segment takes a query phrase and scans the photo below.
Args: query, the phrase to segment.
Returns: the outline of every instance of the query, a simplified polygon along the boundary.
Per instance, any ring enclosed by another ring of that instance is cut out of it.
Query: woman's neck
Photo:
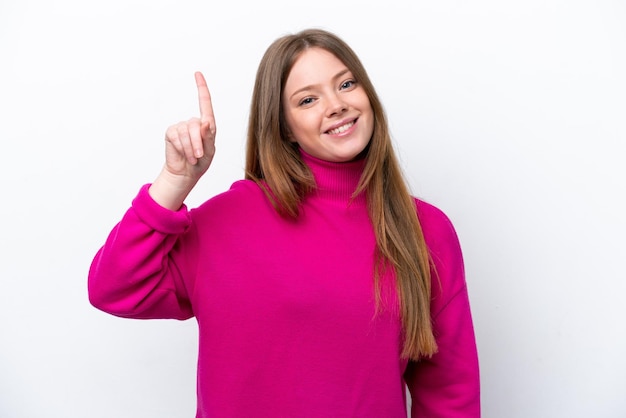
[[[316,181],[316,188],[311,195],[324,200],[328,200],[340,203],[348,203],[352,201],[351,205],[366,205],[366,200],[365,193],[361,193],[353,199],[353,195],[357,187],[367,160],[363,159],[347,162],[331,162],[319,159],[307,153],[300,149],[300,153],[303,161],[310,169]]]

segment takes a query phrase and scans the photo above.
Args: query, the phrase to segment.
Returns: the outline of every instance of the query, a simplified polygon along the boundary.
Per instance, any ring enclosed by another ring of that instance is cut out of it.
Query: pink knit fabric
[[[279,216],[257,184],[249,181],[235,182],[230,190],[189,211],[185,206],[176,212],[165,210],[152,200],[145,185],[93,261],[89,276],[89,297],[95,307],[115,315],[132,318],[166,318],[185,319],[195,316],[199,325],[198,398],[197,417],[355,417],[395,418],[406,417],[405,381],[412,393],[413,417],[480,417],[478,362],[460,248],[452,225],[441,211],[421,201],[415,201],[425,236],[438,272],[433,284],[432,315],[440,353],[417,363],[400,359],[402,334],[391,276],[383,280],[389,285],[384,310],[375,314],[372,276],[375,241],[363,194],[350,200],[363,168],[363,162],[330,163],[302,154],[315,176],[318,188],[302,202],[300,215],[295,221]]]

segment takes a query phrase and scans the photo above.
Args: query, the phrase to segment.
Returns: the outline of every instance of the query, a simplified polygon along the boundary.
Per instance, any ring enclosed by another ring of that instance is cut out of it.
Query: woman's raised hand
[[[166,161],[162,171],[150,188],[150,194],[155,201],[161,205],[172,210],[179,209],[184,200],[200,178],[209,168],[215,152],[215,144],[216,128],[210,93],[203,75],[199,72],[195,72],[195,77],[198,93],[200,113],[200,118],[192,118],[169,127],[166,132]]]

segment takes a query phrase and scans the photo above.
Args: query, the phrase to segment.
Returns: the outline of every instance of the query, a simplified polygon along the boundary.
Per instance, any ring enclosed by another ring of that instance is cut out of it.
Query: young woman
[[[453,226],[440,210],[409,195],[393,150],[383,108],[364,69],[354,52],[339,37],[322,30],[309,30],[277,39],[267,50],[258,69],[250,111],[245,179],[234,183],[230,189],[191,211],[182,203],[213,160],[216,128],[209,91],[201,73],[196,74],[201,116],[169,127],[166,133],[166,163],[154,183],[144,186],[94,259],[89,276],[90,301],[101,310],[128,318],[196,318],[199,325],[198,394],[197,417],[407,417],[406,386],[411,391],[412,417],[479,417],[480,413],[478,361],[460,248]]]

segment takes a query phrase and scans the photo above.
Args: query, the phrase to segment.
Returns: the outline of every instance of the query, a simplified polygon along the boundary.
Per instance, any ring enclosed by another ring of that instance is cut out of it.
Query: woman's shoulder
[[[463,258],[459,239],[456,230],[447,214],[436,206],[423,200],[416,199],[416,204],[418,217],[425,241],[433,261],[438,268],[450,267],[454,265],[462,266],[463,262]]]
[[[271,208],[271,205],[260,185],[251,180],[238,180],[233,183],[229,189],[212,197],[191,211],[194,217],[202,216],[206,214],[210,216],[217,212],[224,214],[238,215],[242,213],[249,213],[251,210],[262,211],[264,207]]]
[[[234,200],[236,201],[242,199],[247,201],[252,198],[263,196],[263,192],[259,184],[252,180],[242,179],[234,182],[229,189],[222,193],[216,196],[211,200],[226,201]]]
[[[457,240],[457,237],[455,229],[448,215],[442,210],[433,204],[418,198],[413,198],[415,199],[418,218],[424,234],[427,241],[432,240],[430,241],[441,239],[447,240],[452,239]]]
[[[432,287],[433,301],[432,309],[434,313],[440,312],[450,299],[462,292],[466,288],[464,267],[462,251],[456,231],[449,217],[440,209],[434,205],[416,198],[416,204],[418,216],[426,244],[431,257],[435,273],[434,278],[438,281],[438,285]]]

